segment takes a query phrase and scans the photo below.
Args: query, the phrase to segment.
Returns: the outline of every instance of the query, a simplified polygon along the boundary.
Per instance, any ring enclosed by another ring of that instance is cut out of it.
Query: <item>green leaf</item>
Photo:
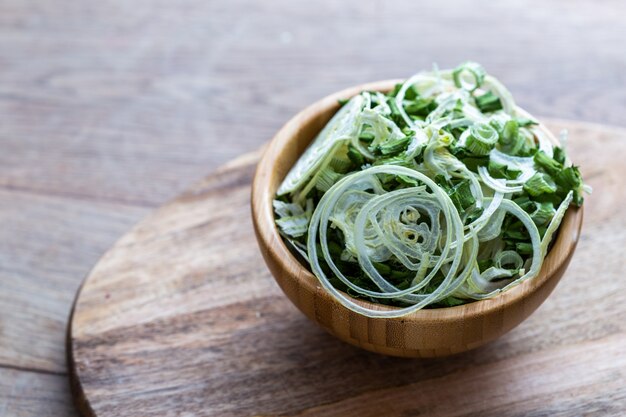
[[[499,98],[490,91],[480,96],[475,97],[475,103],[481,112],[486,113],[497,111],[503,109],[502,104]]]
[[[520,127],[527,127],[540,124],[536,121],[531,119],[525,118],[516,118],[515,120]]]
[[[341,245],[335,241],[329,241],[328,245],[329,251],[334,257],[338,258],[342,255],[343,249],[342,245]]]
[[[399,110],[396,104],[395,99],[392,98],[387,101],[391,111],[390,119],[394,122],[395,122],[397,126],[401,128],[406,127],[406,123]]]
[[[415,274],[415,272],[410,270],[394,268],[390,271],[389,277],[394,280],[405,280],[408,278],[412,278]]]
[[[582,198],[582,193],[575,191],[573,194],[573,201],[576,206],[579,207],[583,204],[584,200],[583,196]]]
[[[521,173],[521,171],[515,170],[509,170],[506,165],[496,162],[492,160],[489,160],[488,167],[489,172],[492,177],[497,178],[503,179],[512,180],[516,179]]]
[[[540,203],[536,203],[536,207],[535,212],[531,213],[531,217],[537,226],[542,226],[548,224],[553,217],[556,212],[553,202],[542,202]]]
[[[418,98],[419,96],[419,94],[415,86],[416,85],[410,85],[412,86],[408,87],[405,93],[404,98],[406,100],[414,100]]]
[[[518,123],[514,120],[510,120],[505,123],[503,128],[502,135],[502,140],[503,144],[509,144],[517,141],[519,134],[519,127]]]
[[[533,252],[532,244],[527,242],[519,242],[515,244],[515,248],[517,252],[521,255],[531,255]]]
[[[489,120],[489,124],[497,131],[499,135],[501,135],[504,128],[504,122],[499,119],[494,119],[496,118]]]
[[[582,178],[578,168],[579,167],[573,166],[566,168],[562,170],[555,176],[555,180],[558,185],[564,188],[568,191],[578,189],[582,184]]]
[[[393,165],[402,166],[410,168],[413,168],[413,164],[411,160],[407,159],[405,155],[401,154],[401,155],[389,157],[382,157],[376,160],[371,164],[375,166],[380,165]]]
[[[373,264],[376,269],[381,275],[386,276],[390,274],[392,270],[391,270],[390,266],[386,265],[387,264],[377,262],[373,262]]]
[[[527,234],[518,230],[505,230],[503,236],[505,239],[514,240],[518,240],[523,241],[528,239],[528,238]]]
[[[407,136],[406,137],[398,139],[385,142],[377,146],[372,150],[386,156],[393,156],[405,151],[412,138]]]
[[[549,176],[543,173],[536,173],[524,184],[523,188],[525,192],[532,196],[538,196],[544,194],[551,194],[556,192],[557,187],[553,179]]]
[[[543,151],[539,151],[535,153],[533,159],[535,164],[545,172],[553,176],[557,175],[563,168],[562,164],[550,157]]]
[[[352,145],[351,144],[348,146],[348,150],[347,155],[351,162],[359,168],[365,164],[365,160],[363,155]]]
[[[519,124],[514,120],[508,120],[504,125],[500,135],[499,143],[502,151],[512,155],[516,155],[520,150],[523,146],[523,141],[519,134]]]
[[[470,150],[473,154],[480,155],[487,155],[492,148],[494,147],[498,140],[498,134],[494,128],[488,124],[484,123],[476,123],[470,128],[470,132],[466,140],[466,148]]]
[[[573,201],[576,206],[580,207],[584,200],[582,193],[582,177],[580,173],[579,168],[575,166],[571,166],[564,169],[555,176],[555,180],[559,187],[559,193],[562,195],[566,195],[571,190],[573,190]]]
[[[552,193],[550,194],[543,194],[536,196],[532,197],[533,202],[542,203],[550,203],[555,206],[555,207],[559,205],[563,198],[558,194],[560,193]],[[533,212],[536,208],[537,207],[533,207]],[[558,187],[557,190],[558,192]]]
[[[553,150],[553,158],[559,163],[563,165],[565,162],[565,153],[562,148],[558,147],[555,147]]]
[[[404,103],[404,108],[407,114],[413,116],[418,116],[423,119],[427,117],[437,106],[434,100],[422,98],[416,98],[416,99],[405,104]]]
[[[389,94],[388,92],[388,97],[396,97],[398,92],[399,92],[402,87],[403,84],[402,83],[399,83],[395,84],[394,88]]]
[[[398,182],[404,185],[412,186],[416,186],[418,185],[418,181],[416,179],[402,175],[400,175],[396,177],[396,178]]]
[[[493,259],[486,259],[484,260],[479,260],[478,263],[479,270],[481,273],[485,271],[487,269],[495,265]]]
[[[475,198],[472,194],[469,180],[464,180],[453,186],[451,186],[446,183],[439,184],[447,193],[457,209],[461,212],[476,202]]]
[[[484,166],[488,165],[489,160],[489,156],[487,155],[480,156],[472,154],[469,150],[463,147],[453,147],[449,150],[456,158],[463,162],[470,171],[477,172],[478,166]]]
[[[482,214],[484,210],[484,208],[473,207],[468,210],[465,214],[463,218],[464,224],[467,225],[472,223],[479,218]]]
[[[536,211],[536,202],[531,200],[530,199],[527,195],[523,195],[513,200],[521,208],[527,212],[530,213],[534,212],[535,209]]]
[[[359,140],[365,142],[365,143],[369,143],[371,142],[375,139],[375,135],[371,132],[366,131],[362,131],[359,136]]]

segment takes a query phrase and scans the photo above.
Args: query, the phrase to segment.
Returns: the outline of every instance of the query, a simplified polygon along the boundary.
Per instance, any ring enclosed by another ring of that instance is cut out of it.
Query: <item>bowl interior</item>
[[[281,269],[298,281],[298,285],[313,286],[318,285],[317,278],[301,263],[295,257],[285,244],[280,236],[274,220],[272,201],[281,182],[306,148],[332,116],[339,108],[338,100],[348,98],[365,90],[389,92],[399,80],[387,80],[353,87],[328,96],[306,108],[291,119],[276,135],[268,146],[258,166],[253,185],[252,196],[252,209],[255,223],[262,226],[257,228],[261,244],[276,251],[275,257],[281,264]],[[416,318],[451,320],[476,314],[484,314],[517,301],[540,287],[558,270],[565,264],[576,246],[582,222],[582,208],[570,207],[567,212],[538,276],[522,283],[491,299],[476,301],[453,307],[419,310],[404,317],[418,319]],[[352,299],[369,308],[384,310],[394,308],[361,300]],[[555,143],[559,143],[545,126],[541,125]],[[527,115],[521,108],[517,110]]]

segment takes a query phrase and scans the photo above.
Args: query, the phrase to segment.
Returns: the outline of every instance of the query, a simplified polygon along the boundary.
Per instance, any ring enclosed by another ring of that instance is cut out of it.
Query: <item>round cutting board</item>
[[[84,416],[349,416],[479,415],[530,415],[568,411],[583,415],[589,406],[611,412],[626,406],[626,388],[622,383],[626,372],[625,337],[626,294],[623,283],[623,250],[626,245],[626,217],[623,213],[626,146],[626,131],[598,126],[555,121],[548,124],[555,132],[566,127],[570,132],[569,152],[595,190],[587,199],[582,237],[575,255],[558,289],[532,317],[506,336],[482,348],[446,359],[412,360],[379,356],[347,345],[322,332],[291,305],[270,276],[258,250],[250,219],[249,192],[258,153],[247,155],[227,165],[145,219],[119,240],[102,258],[83,283],[76,299],[68,332],[68,360],[76,404]]]

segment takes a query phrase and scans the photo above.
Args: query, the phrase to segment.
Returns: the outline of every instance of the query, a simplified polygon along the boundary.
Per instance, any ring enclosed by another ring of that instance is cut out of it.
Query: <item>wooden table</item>
[[[619,1],[487,2],[451,1],[403,2],[323,1],[306,4],[289,1],[261,2],[228,1],[104,0],[91,2],[6,0],[0,4],[0,277],[0,416],[77,416],[70,399],[65,359],[65,325],[76,289],[101,254],[134,223],[189,184],[235,156],[259,148],[297,109],[338,88],[376,79],[404,77],[435,62],[446,68],[471,57],[508,84],[522,106],[537,115],[625,126],[626,96],[626,27],[623,23],[626,5]]]

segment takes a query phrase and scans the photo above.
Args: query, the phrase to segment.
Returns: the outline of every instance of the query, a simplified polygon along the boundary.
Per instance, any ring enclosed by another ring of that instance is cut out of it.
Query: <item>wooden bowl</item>
[[[322,288],[316,277],[292,255],[280,236],[274,221],[272,201],[282,180],[310,142],[338,109],[338,99],[348,98],[364,90],[389,91],[398,80],[391,80],[356,86],[331,95],[309,106],[286,123],[269,144],[259,163],[252,188],[252,212],[255,231],[262,254],[275,279],[288,298],[310,319],[341,340],[370,351],[388,355],[407,357],[431,357],[446,356],[478,347],[501,336],[518,325],[540,306],[557,284],[567,267],[577,244],[583,217],[583,208],[570,208],[564,218],[553,246],[546,258],[539,275],[491,299],[473,302],[455,307],[420,310],[400,318],[368,318],[347,309]],[[375,306],[365,301],[358,301],[365,305]],[[391,307],[374,305],[382,309]]]

